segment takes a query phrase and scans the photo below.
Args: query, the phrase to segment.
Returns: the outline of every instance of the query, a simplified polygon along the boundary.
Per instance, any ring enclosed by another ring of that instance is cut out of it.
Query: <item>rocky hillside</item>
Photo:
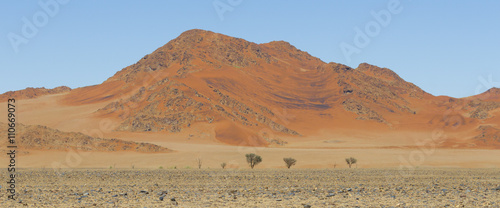
[[[60,150],[65,151],[71,149],[85,151],[125,151],[148,152],[168,152],[168,149],[160,146],[146,143],[139,143],[126,141],[115,139],[94,138],[81,133],[68,132],[64,132],[44,126],[36,125],[25,125],[17,123],[16,126],[16,142],[18,147],[23,150]],[[7,135],[7,131],[5,127],[0,129],[0,134]],[[4,123],[0,123],[0,126],[4,127],[8,125]]]

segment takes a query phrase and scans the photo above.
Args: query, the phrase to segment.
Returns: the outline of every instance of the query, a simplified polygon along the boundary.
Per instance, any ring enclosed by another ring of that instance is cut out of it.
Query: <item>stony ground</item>
[[[411,172],[391,169],[297,169],[266,169],[252,170],[216,169],[157,170],[135,169],[122,170],[118,169],[76,169],[60,171],[49,169],[26,169],[18,171],[17,184],[18,199],[14,201],[7,200],[6,191],[7,171],[2,169],[1,182],[0,207],[211,207],[388,207],[500,207],[500,169],[417,169]]]

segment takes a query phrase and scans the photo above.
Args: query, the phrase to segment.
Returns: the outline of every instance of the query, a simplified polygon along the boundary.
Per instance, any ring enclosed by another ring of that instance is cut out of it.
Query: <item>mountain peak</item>
[[[500,88],[493,87],[491,88],[487,91],[485,92],[495,94],[500,94]]]
[[[393,71],[387,68],[383,68],[373,65],[366,63],[362,63],[357,67],[357,71],[358,70],[365,73],[365,74],[379,78],[380,78],[393,81],[402,81],[402,78]]]
[[[294,46],[288,42],[287,41],[279,40],[277,41],[272,41],[268,43],[267,44],[274,47],[279,47],[291,49],[297,50],[301,51]]]
[[[172,42],[180,41],[185,42],[188,40],[199,42],[203,40],[204,39],[211,39],[221,36],[230,37],[228,36],[210,31],[206,30],[198,29],[191,29],[180,34],[178,37],[171,41]]]
[[[211,68],[219,69],[223,67],[232,67],[239,68],[252,66],[258,68],[277,61],[278,59],[282,61],[286,64],[296,65],[298,68],[312,66],[315,68],[319,65],[324,64],[321,60],[304,51],[298,49],[289,43],[284,41],[273,41],[268,43],[258,44],[239,38],[200,29],[192,29],[182,33],[176,38],[170,41],[150,54],[145,56],[135,64],[124,69],[108,80],[123,80],[128,83],[136,80],[138,73],[169,69],[182,76],[191,71],[195,71],[202,67],[206,69]]]
[[[208,30],[198,29],[192,29],[190,30],[189,30],[182,32],[180,36],[187,35],[197,34],[201,34],[214,33],[214,32]]]

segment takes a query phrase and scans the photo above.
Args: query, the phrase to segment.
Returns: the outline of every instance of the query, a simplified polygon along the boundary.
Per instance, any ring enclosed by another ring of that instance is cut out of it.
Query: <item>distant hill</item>
[[[5,100],[10,98],[23,99],[29,99],[38,97],[43,95],[54,94],[71,91],[71,88],[65,86],[61,86],[52,89],[40,88],[27,88],[23,90],[15,91],[11,91],[1,94],[0,95],[0,100]]]
[[[69,150],[69,149],[85,151],[124,151],[147,152],[166,152],[170,151],[166,148],[147,143],[139,143],[115,139],[94,138],[81,133],[68,132],[64,132],[44,126],[36,125],[25,125],[17,123],[16,126],[16,145],[23,150]],[[7,128],[0,128],[0,134],[7,135]],[[0,123],[0,126],[6,127],[8,125],[4,123]]]

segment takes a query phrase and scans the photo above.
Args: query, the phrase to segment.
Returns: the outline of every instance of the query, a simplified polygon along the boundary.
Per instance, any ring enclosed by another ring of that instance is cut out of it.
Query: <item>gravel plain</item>
[[[7,200],[6,183],[8,175],[6,169],[2,170],[1,178],[0,207],[297,207],[301,208],[306,207],[500,207],[500,169],[425,168],[418,168],[412,171],[401,171],[396,169],[297,169],[165,169],[70,169],[57,171],[50,169],[21,169],[17,171],[16,182],[17,200]]]

